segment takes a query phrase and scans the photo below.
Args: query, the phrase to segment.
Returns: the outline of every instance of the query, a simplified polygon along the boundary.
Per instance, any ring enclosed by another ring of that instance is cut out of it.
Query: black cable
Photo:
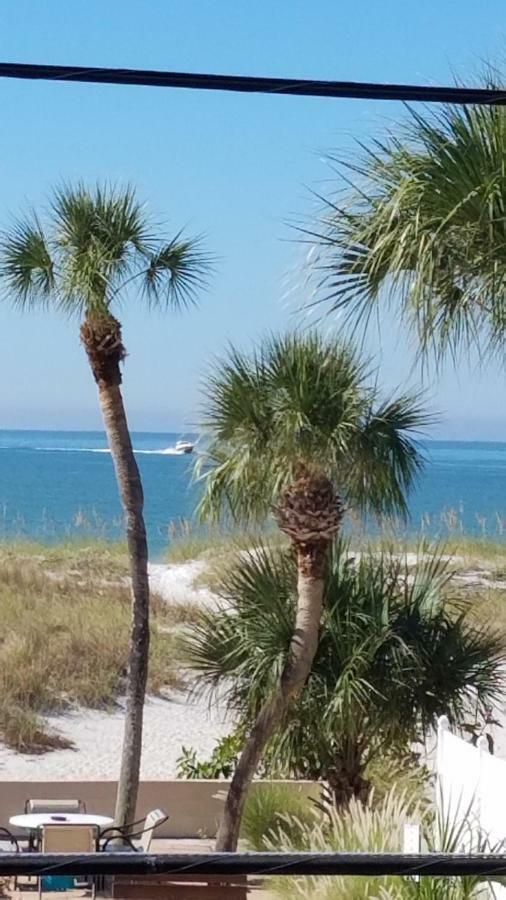
[[[296,79],[172,72],[148,70],[10,63],[0,63],[0,77],[25,79],[149,86],[271,94],[282,94],[317,97],[412,101],[493,105],[506,103],[506,90],[489,88],[442,87],[398,84],[394,85],[363,82],[302,80]]]
[[[28,874],[109,875],[228,875],[324,875],[381,876],[392,875],[453,876],[474,875],[489,876],[506,875],[506,856],[498,853],[431,853],[419,854],[385,853],[307,853],[177,853],[173,854],[106,852],[78,854],[0,853],[0,876]]]

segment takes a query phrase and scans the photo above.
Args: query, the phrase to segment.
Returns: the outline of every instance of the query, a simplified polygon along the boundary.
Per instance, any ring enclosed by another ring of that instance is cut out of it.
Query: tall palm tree
[[[316,246],[310,256],[316,273],[316,300],[324,302],[331,311],[343,310],[366,322],[373,310],[392,302],[399,303],[404,319],[414,327],[424,351],[455,352],[474,344],[482,352],[504,347],[506,324],[506,110],[503,106],[446,107],[438,113],[424,115],[414,111],[388,140],[371,142],[352,163],[336,160],[342,192],[327,201],[320,223],[306,234],[307,241]]]
[[[310,675],[300,696],[285,711],[281,727],[269,742],[268,763],[291,777],[325,781],[331,787],[336,808],[347,805],[353,796],[365,801],[370,787],[366,770],[379,754],[390,754],[393,762],[407,757],[411,741],[424,739],[442,714],[449,715],[454,724],[461,725],[474,715],[484,716],[489,704],[496,704],[504,695],[503,673],[506,656],[502,635],[473,621],[474,610],[459,597],[452,585],[450,567],[436,550],[421,546],[415,572],[397,552],[363,552],[356,558],[347,541],[340,537],[333,543],[325,573],[324,602],[318,646]],[[285,549],[262,544],[246,553],[242,550],[226,571],[217,590],[220,601],[217,608],[203,611],[186,636],[186,649],[199,685],[218,692],[237,718],[239,734],[253,721],[274,687],[286,654],[297,601],[297,567],[293,554]]]
[[[143,493],[140,475],[133,451],[121,390],[121,365],[126,355],[119,321],[111,314],[114,306],[138,292],[148,307],[181,308],[193,303],[206,275],[208,262],[196,241],[184,239],[178,234],[169,240],[159,232],[132,190],[97,186],[92,191],[79,184],[54,190],[44,225],[35,212],[18,221],[4,234],[1,242],[0,273],[6,298],[23,308],[48,307],[81,320],[80,334],[98,390],[100,405],[125,514],[132,588],[132,623],[129,668],[126,691],[125,730],[116,808],[116,823],[123,824],[134,819],[138,788],[142,738],[143,708],[147,675],[149,646],[149,608],[148,551],[143,511]]]
[[[417,401],[405,396],[378,404],[376,390],[366,385],[366,369],[349,346],[314,335],[269,338],[249,357],[233,349],[210,377],[206,392],[204,426],[209,440],[206,455],[197,462],[205,480],[199,514],[209,520],[225,512],[237,520],[263,519],[272,512],[280,530],[289,537],[297,560],[297,605],[287,658],[279,673],[279,679],[262,706],[248,735],[230,786],[216,844],[219,850],[235,850],[245,797],[266,743],[280,722],[288,703],[299,693],[308,677],[317,647],[324,588],[324,574],[330,543],[340,528],[346,504],[375,513],[405,512],[405,495],[422,463],[409,432],[428,421]]]

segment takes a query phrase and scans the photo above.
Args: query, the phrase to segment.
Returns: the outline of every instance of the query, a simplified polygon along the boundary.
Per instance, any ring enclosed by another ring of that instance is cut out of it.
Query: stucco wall
[[[141,818],[152,809],[160,807],[170,815],[166,824],[157,830],[157,837],[214,837],[223,805],[222,801],[213,798],[213,794],[226,790],[227,783],[223,781],[193,780],[176,780],[172,781],[145,781],[140,784],[137,818]],[[0,782],[0,825],[7,825],[10,817],[23,812],[26,798],[77,798],[85,802],[88,811],[113,816],[117,782],[88,781],[84,782],[10,782]],[[320,786],[311,782],[276,782],[282,784],[290,784],[292,789],[315,798],[320,797]],[[252,786],[254,790],[264,782],[257,782]]]

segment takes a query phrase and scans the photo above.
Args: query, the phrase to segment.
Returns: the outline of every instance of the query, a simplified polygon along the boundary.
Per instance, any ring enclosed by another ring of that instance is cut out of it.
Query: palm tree
[[[81,320],[80,334],[98,390],[101,409],[115,470],[118,487],[125,513],[132,588],[132,623],[129,668],[126,691],[125,730],[116,808],[116,823],[123,824],[134,819],[138,788],[141,751],[143,710],[149,654],[149,612],[148,551],[143,512],[143,489],[133,450],[121,390],[121,365],[126,355],[119,321],[112,314],[112,308],[138,289],[146,306],[179,309],[193,303],[206,275],[208,261],[196,241],[182,238],[179,234],[169,240],[159,233],[132,189],[120,189],[98,186],[91,191],[79,183],[76,187],[66,186],[54,191],[44,226],[35,212],[16,222],[3,236],[1,244],[0,273],[7,298],[22,308],[48,307]]]
[[[404,317],[415,329],[424,351],[434,350],[438,356],[448,349],[454,352],[474,344],[482,352],[503,347],[506,321],[506,110],[501,106],[478,106],[470,107],[446,107],[436,115],[413,113],[389,140],[372,142],[353,163],[337,161],[344,191],[328,201],[320,224],[306,235],[313,246],[312,261],[317,274],[316,297],[333,311],[342,310],[366,322],[374,309],[391,301],[399,302]]]
[[[438,552],[421,546],[415,571],[394,551],[364,552],[354,559],[347,542],[340,537],[332,546],[325,574],[323,611],[318,647],[309,677],[301,694],[284,712],[282,726],[269,742],[268,761],[274,771],[292,777],[326,781],[332,790],[336,808],[348,805],[352,797],[366,800],[370,786],[368,771],[379,755],[399,762],[408,757],[410,744],[416,739],[424,740],[442,714],[449,715],[453,723],[462,725],[469,716],[484,714],[488,705],[497,702],[503,694],[504,643],[501,636],[473,621],[473,610],[453,592],[448,564]],[[187,638],[186,645],[199,685],[218,692],[237,717],[239,733],[255,719],[274,687],[284,664],[297,602],[297,566],[292,552],[264,545],[240,554],[224,576],[218,591],[221,601],[218,609],[204,611]]]
[[[203,426],[209,439],[206,455],[197,463],[205,481],[199,514],[211,520],[226,512],[238,521],[264,519],[272,512],[279,528],[289,538],[297,560],[297,604],[287,657],[250,730],[231,783],[217,840],[217,850],[235,850],[245,797],[266,743],[280,722],[287,706],[301,690],[308,676],[317,647],[324,589],[324,576],[329,546],[340,528],[346,504],[375,513],[405,512],[405,494],[421,466],[420,456],[408,433],[428,421],[417,401],[405,396],[378,404],[376,390],[366,385],[366,370],[350,346],[311,335],[268,338],[250,358],[234,349],[209,377]]]

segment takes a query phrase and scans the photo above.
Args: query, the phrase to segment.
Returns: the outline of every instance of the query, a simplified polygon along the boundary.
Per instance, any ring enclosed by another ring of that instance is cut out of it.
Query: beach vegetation
[[[311,828],[321,817],[321,811],[314,802],[299,788],[294,784],[282,784],[274,782],[269,783],[255,784],[248,794],[242,819],[240,837],[248,849],[261,852],[271,849],[274,836],[282,829],[283,833],[293,825],[292,841],[296,844],[301,828]]]
[[[129,587],[116,578],[117,552],[113,546],[109,557],[105,548],[91,550],[104,567],[90,572],[90,556],[77,547],[49,548],[30,545],[33,555],[19,555],[19,545],[12,549],[0,544],[0,618],[2,622],[2,634],[0,638],[0,736],[5,745],[23,753],[39,753],[68,746],[68,742],[59,732],[57,725],[48,726],[47,718],[82,707],[112,709],[125,693],[129,657],[130,597]],[[177,630],[167,627],[167,617],[172,616],[171,605],[153,602],[148,688],[151,693],[163,695],[168,689],[182,687],[181,663]],[[103,564],[106,558],[113,562],[112,571]],[[56,567],[64,561],[65,569]],[[71,560],[76,567],[67,567]]]
[[[123,342],[121,324],[112,312],[128,299],[143,303],[146,308],[181,310],[193,304],[205,283],[210,264],[198,241],[182,237],[180,232],[168,237],[149,215],[133,189],[102,185],[90,189],[81,183],[72,186],[65,184],[53,191],[48,207],[40,216],[34,211],[19,219],[3,234],[0,245],[0,275],[6,297],[21,309],[51,309],[80,321],[80,336],[98,392],[100,406],[124,512],[130,566],[132,603],[131,637],[126,690],[125,728],[115,816],[116,824],[122,825],[135,820],[141,758],[143,709],[148,670],[150,628],[149,617],[148,549],[143,510],[143,492],[139,469],[134,455],[121,388],[122,369],[127,353]]]
[[[421,845],[424,850],[451,853],[461,852],[461,847],[471,841],[476,852],[489,853],[500,852],[500,847],[494,845],[468,821],[461,821],[442,810],[435,815],[426,800],[416,800],[393,787],[379,803],[372,793],[366,803],[353,799],[345,811],[328,810],[317,819],[309,823],[290,814],[283,815],[281,825],[275,825],[263,842],[267,850],[281,852],[292,851],[370,853],[397,853],[402,851],[405,825],[417,824],[420,830]],[[419,879],[408,876],[274,876],[269,886],[274,897],[307,900],[399,900],[468,900],[480,896],[495,896],[492,882],[484,876],[441,877],[425,875]]]
[[[174,523],[171,531],[170,540],[164,558],[169,563],[181,563],[197,561],[209,563],[217,558],[233,556],[237,551],[250,549],[262,541],[263,537],[269,532],[262,527],[247,529],[232,526],[224,527],[217,523],[207,526],[203,524],[198,526],[193,522],[186,520],[182,523]]]
[[[50,543],[25,539],[0,539],[0,564],[12,562],[22,569],[25,563],[37,569],[41,573],[48,573],[52,575],[68,574],[73,577],[78,577],[116,581],[129,575],[129,562],[127,545],[123,542],[108,541],[101,538],[88,537],[84,538],[77,537],[66,540]]]
[[[270,670],[261,704],[256,709],[229,790],[217,839],[217,850],[235,850],[247,791],[267,744],[308,677],[317,648],[324,593],[324,575],[333,538],[339,532],[347,506],[377,515],[406,512],[406,493],[421,469],[422,459],[414,438],[415,431],[429,422],[418,397],[405,395],[382,400],[370,380],[368,369],[350,345],[312,333],[267,338],[248,356],[232,348],[209,375],[205,390],[203,420],[206,447],[197,460],[197,472],[203,480],[199,514],[206,521],[219,521],[223,515],[242,524],[273,520],[292,548],[297,576],[295,616],[285,615],[287,650]]]
[[[347,807],[353,797],[365,801],[374,783],[383,795],[393,772],[418,785],[422,776],[413,753],[413,743],[424,744],[436,726],[439,715],[448,715],[455,728],[479,719],[504,696],[503,673],[506,661],[505,636],[476,615],[475,607],[453,585],[447,560],[422,548],[414,571],[398,553],[354,553],[342,538],[332,543],[324,573],[324,592],[318,644],[309,677],[301,691],[284,709],[280,728],[271,734],[263,753],[263,766],[278,776],[323,781],[329,785],[335,808]],[[241,556],[223,581],[217,610],[203,610],[199,622],[191,627],[185,641],[185,653],[203,688],[217,694],[232,710],[246,735],[278,683],[287,659],[296,616],[298,569],[294,552],[263,547]]]

